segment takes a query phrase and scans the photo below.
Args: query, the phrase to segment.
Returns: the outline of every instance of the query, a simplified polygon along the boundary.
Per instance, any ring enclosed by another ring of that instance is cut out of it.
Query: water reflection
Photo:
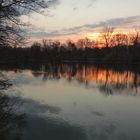
[[[140,72],[136,70],[125,69],[127,70],[105,68],[91,65],[67,64],[56,65],[48,64],[46,65],[42,65],[38,67],[32,67],[28,70],[24,70],[18,69],[14,70],[2,71],[10,77],[11,75],[12,82],[16,85],[12,86],[19,89],[21,93],[18,97],[10,92],[3,96],[7,98],[6,105],[11,108],[10,102],[14,101],[11,111],[8,115],[8,120],[6,126],[7,129],[0,129],[0,139],[7,140],[13,139],[20,140],[41,140],[45,139],[54,140],[116,140],[139,140],[140,136],[139,132],[140,126],[140,107],[139,97],[140,89]],[[2,108],[1,103],[5,102],[1,96],[0,98],[0,108]],[[0,125],[2,125],[4,118],[0,118]],[[12,122],[14,128],[10,129],[11,124]],[[15,118],[11,118],[11,116],[15,116]],[[5,110],[0,109],[1,110],[5,112]],[[4,132],[1,130],[7,130]],[[16,111],[12,111],[16,109]],[[107,96],[112,95],[114,96]]]
[[[26,114],[26,118],[24,118],[26,122],[26,127],[22,130],[23,136],[22,134],[21,140],[41,140],[45,139],[58,140],[66,140],[64,139],[73,140],[86,140],[86,135],[84,132],[83,128],[79,126],[73,125],[62,119],[61,118],[49,116],[49,114],[59,114],[61,110],[59,107],[42,104],[39,102],[29,99],[24,99],[19,97],[17,100],[22,102],[22,104],[20,107],[20,111],[25,113]],[[45,113],[48,115],[43,115]]]
[[[25,123],[24,120],[24,116],[25,118],[24,114],[18,114],[16,113],[14,108],[13,106],[17,105],[18,102],[14,102],[16,101],[12,99],[6,95],[4,95],[1,91],[0,94],[0,139],[3,140],[17,140],[21,138],[22,134],[22,128],[23,128]]]
[[[39,114],[46,112],[57,114],[61,111],[60,108],[40,103],[30,99],[25,99],[18,96],[11,96],[5,95],[2,90],[2,92],[0,92],[0,139],[3,140],[41,140],[45,139],[58,140],[66,140],[64,139],[73,140],[85,140],[86,138],[86,134],[85,134],[83,129],[79,126],[72,125],[65,121],[59,118],[47,117],[45,117]]]
[[[90,88],[94,88],[95,84],[97,84],[100,90],[101,91],[106,95],[112,95],[116,93],[116,89],[117,90],[121,93],[124,89],[134,90],[133,95],[137,95],[138,92],[139,94],[140,78],[140,73],[139,71],[121,70],[115,70],[106,68],[100,68],[95,66],[89,65],[88,66],[84,65],[77,65],[79,64],[72,65],[68,65],[64,64],[66,65],[42,65],[42,67],[40,67],[40,70],[34,71],[32,71],[32,73],[35,77],[39,77],[42,76],[43,81],[50,80],[58,80],[62,78],[68,79],[66,80],[69,82],[71,82],[76,80],[79,84],[83,84],[87,87]]]
[[[31,116],[28,116],[28,127],[27,125],[25,132],[24,130],[24,134],[22,138],[24,140],[41,140],[45,139],[54,140],[86,140],[86,135],[81,127],[72,125],[67,122],[63,120],[59,119],[47,118]]]

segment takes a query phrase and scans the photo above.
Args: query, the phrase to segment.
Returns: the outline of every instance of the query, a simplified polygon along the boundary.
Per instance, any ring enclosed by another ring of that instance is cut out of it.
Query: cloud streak
[[[39,36],[54,37],[58,36],[73,35],[77,35],[84,31],[93,31],[97,29],[97,28],[101,28],[105,26],[112,26],[114,27],[121,26],[134,23],[138,21],[140,21],[140,15],[138,16],[133,16],[125,18],[121,18],[111,19],[104,21],[103,21],[96,23],[91,24],[87,24],[80,26],[75,26],[77,27],[68,28],[59,30],[49,31],[51,32],[37,31],[39,32],[35,31],[35,32],[31,30],[27,32],[29,33],[28,34],[32,36],[32,35],[35,36]]]

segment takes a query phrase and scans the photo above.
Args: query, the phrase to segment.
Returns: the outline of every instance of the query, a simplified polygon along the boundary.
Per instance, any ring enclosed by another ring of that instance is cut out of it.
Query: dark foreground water
[[[67,65],[55,66],[47,65],[46,67],[44,65],[34,70],[26,69],[22,70],[18,69],[6,70],[2,70],[3,74],[9,77],[14,85],[9,89],[2,92],[4,92],[0,102],[0,107],[3,102],[8,102],[8,103],[3,112],[7,114],[3,117],[1,114],[0,120],[0,140],[140,140],[140,75],[139,71],[123,70],[114,70],[107,68],[103,68],[92,66]]]

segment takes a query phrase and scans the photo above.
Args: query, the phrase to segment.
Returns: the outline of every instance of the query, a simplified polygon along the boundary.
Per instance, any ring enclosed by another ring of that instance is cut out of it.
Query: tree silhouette
[[[105,47],[109,48],[107,47],[111,47],[111,43],[112,37],[114,31],[114,27],[106,26],[106,28],[105,26],[101,32],[101,39],[104,41]]]
[[[57,2],[57,0],[50,0],[46,1],[42,0],[0,0],[0,46],[6,47],[9,46],[18,45],[21,40],[23,40],[23,35],[22,31],[21,26],[25,26],[25,24],[24,24],[20,21],[19,17],[24,14],[25,15],[30,13],[31,12],[43,13],[43,11],[46,7],[47,8],[52,5],[52,4]]]

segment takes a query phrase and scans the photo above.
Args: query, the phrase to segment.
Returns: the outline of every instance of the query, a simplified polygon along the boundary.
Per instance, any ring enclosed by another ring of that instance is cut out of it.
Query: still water
[[[17,114],[15,118],[10,120],[9,123],[13,123],[15,131],[10,130],[5,133],[8,140],[15,138],[19,140],[140,140],[140,74],[138,71],[124,70],[118,70],[93,66],[82,66],[76,65],[49,65],[45,66],[43,65],[37,69],[14,69],[2,70],[2,73],[10,79],[13,84],[14,85],[3,93],[7,95],[11,103],[13,99],[12,105],[14,109],[13,114]]]

